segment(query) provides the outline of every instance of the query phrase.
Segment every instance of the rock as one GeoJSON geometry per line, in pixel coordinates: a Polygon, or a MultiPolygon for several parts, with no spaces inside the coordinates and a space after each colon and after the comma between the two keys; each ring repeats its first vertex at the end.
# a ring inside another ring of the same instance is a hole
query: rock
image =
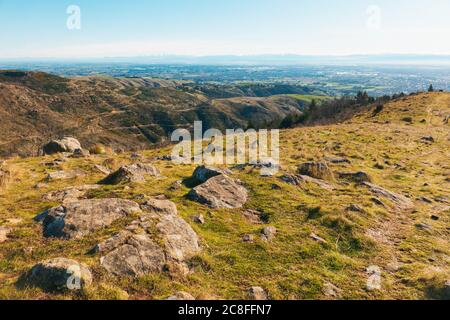
{"type": "Polygon", "coordinates": [[[0,168],[0,189],[5,188],[9,182],[11,178],[11,172],[3,168],[0,168]]]}
{"type": "Polygon", "coordinates": [[[118,219],[134,214],[141,213],[138,203],[121,199],[93,199],[91,200],[84,200],[72,202],[61,206],[52,208],[36,217],[35,221],[42,221],[44,229],[43,233],[45,237],[51,237],[71,239],[79,239],[111,224],[118,219]]]}
{"type": "Polygon", "coordinates": [[[386,270],[391,273],[393,273],[397,272],[400,268],[400,266],[398,262],[397,261],[393,261],[395,262],[392,262],[386,265],[386,270]]]}
{"type": "Polygon", "coordinates": [[[439,216],[433,215],[430,217],[432,219],[430,220],[437,221],[441,218],[437,217],[439,216]]]}
{"type": "Polygon", "coordinates": [[[105,255],[101,259],[102,266],[110,273],[117,276],[140,276],[145,274],[162,272],[167,265],[175,266],[175,270],[180,270],[184,273],[188,272],[186,261],[195,255],[200,251],[198,236],[186,222],[178,216],[175,204],[167,200],[151,199],[141,206],[146,213],[136,221],[132,222],[128,228],[109,239],[97,245],[93,251],[105,255]]]}
{"type": "Polygon", "coordinates": [[[46,180],[48,182],[60,180],[67,180],[85,176],[85,172],[79,169],[73,169],[75,170],[63,171],[58,171],[50,173],[47,177],[46,180]]]}
{"type": "Polygon", "coordinates": [[[376,185],[371,183],[365,182],[362,184],[367,187],[370,191],[376,195],[387,199],[391,201],[397,209],[402,210],[411,210],[415,208],[414,204],[411,200],[404,196],[393,192],[376,185]]]}
{"type": "Polygon", "coordinates": [[[261,301],[268,300],[268,295],[264,289],[260,287],[255,287],[257,286],[249,288],[248,292],[249,296],[249,300],[257,301],[261,301]]]}
{"type": "Polygon", "coordinates": [[[281,176],[279,179],[286,183],[303,188],[307,186],[307,184],[313,184],[318,186],[326,190],[332,191],[335,188],[331,184],[323,180],[318,179],[303,175],[296,175],[288,174],[281,176]]]}
{"type": "Polygon", "coordinates": [[[245,242],[254,242],[254,240],[255,240],[253,235],[247,234],[246,234],[242,236],[242,240],[245,242]]]}
{"type": "Polygon", "coordinates": [[[415,225],[416,227],[417,228],[421,230],[432,230],[432,227],[430,225],[423,223],[419,223],[415,225]]]}
{"type": "Polygon", "coordinates": [[[349,159],[343,158],[335,158],[325,157],[324,160],[333,164],[351,164],[351,161],[349,159]]]}
{"type": "Polygon", "coordinates": [[[187,196],[192,200],[207,205],[212,208],[230,208],[228,209],[240,208],[248,201],[248,192],[239,182],[224,175],[220,175],[212,178],[191,190],[187,196]]]}
{"type": "Polygon", "coordinates": [[[340,298],[341,296],[342,290],[340,289],[336,286],[331,283],[327,282],[326,284],[325,282],[323,289],[323,293],[326,297],[331,298],[340,298]]]}
{"type": "Polygon", "coordinates": [[[367,173],[363,172],[339,172],[338,175],[340,179],[342,179],[356,183],[371,182],[372,182],[372,180],[370,176],[367,173]]]}
{"type": "Polygon", "coordinates": [[[0,227],[0,243],[2,243],[6,241],[7,241],[8,237],[8,235],[12,232],[12,228],[0,227]]]}
{"type": "Polygon", "coordinates": [[[421,196],[423,197],[418,197],[417,199],[418,201],[422,201],[422,202],[430,204],[434,202],[430,199],[426,197],[421,196]]]}
{"type": "Polygon", "coordinates": [[[58,140],[53,140],[43,146],[43,150],[44,154],[52,155],[52,154],[68,152],[68,153],[72,153],[76,150],[78,149],[82,149],[80,142],[76,139],[71,137],[65,137],[65,138],[58,140]]]}
{"type": "Polygon", "coordinates": [[[111,174],[100,182],[100,184],[113,185],[124,183],[141,183],[145,182],[146,176],[159,176],[160,172],[157,168],[149,164],[137,163],[130,165],[121,167],[115,172],[111,174]]]}
{"type": "Polygon", "coordinates": [[[385,204],[379,199],[374,197],[370,199],[372,200],[371,201],[377,205],[384,207],[386,207],[385,204]]]}
{"type": "Polygon", "coordinates": [[[325,244],[328,242],[322,238],[318,236],[314,233],[311,233],[310,236],[310,238],[317,242],[323,243],[325,244]]]}
{"type": "Polygon", "coordinates": [[[61,190],[52,191],[48,193],[43,196],[43,200],[65,204],[79,200],[84,197],[87,191],[99,188],[99,185],[81,185],[83,186],[71,187],[61,190]]]}
{"type": "Polygon", "coordinates": [[[171,300],[188,301],[192,301],[196,299],[191,295],[188,293],[182,291],[178,291],[180,292],[177,292],[173,295],[166,299],[167,300],[171,300]]]}
{"type": "Polygon", "coordinates": [[[245,210],[243,213],[244,217],[250,222],[255,224],[259,224],[263,222],[263,219],[264,213],[256,210],[245,210]]]}
{"type": "Polygon", "coordinates": [[[205,222],[204,216],[202,215],[198,215],[200,216],[195,216],[193,217],[193,221],[199,224],[204,224],[205,222]]]}
{"type": "Polygon", "coordinates": [[[69,157],[74,158],[85,158],[90,156],[90,152],[86,150],[80,148],[75,150],[74,150],[73,154],[69,157]]]}
{"type": "Polygon", "coordinates": [[[104,166],[100,165],[95,165],[94,164],[93,169],[98,172],[106,175],[110,175],[112,172],[113,171],[104,166]]]}
{"type": "Polygon", "coordinates": [[[90,286],[93,280],[91,272],[86,265],[81,264],[74,260],[62,258],[55,258],[57,259],[46,260],[35,265],[25,276],[26,283],[31,286],[40,288],[47,291],[55,291],[78,290],[90,286]]]}
{"type": "Polygon", "coordinates": [[[262,236],[263,240],[268,241],[274,239],[277,233],[277,229],[275,227],[271,226],[267,227],[265,227],[262,231],[262,236]]]}
{"type": "Polygon", "coordinates": [[[353,204],[346,208],[346,211],[357,212],[363,213],[364,212],[364,208],[363,210],[359,205],[353,204]]]}
{"type": "Polygon", "coordinates": [[[233,173],[229,170],[225,169],[220,169],[212,167],[206,166],[200,166],[195,169],[195,170],[192,177],[193,178],[198,182],[200,183],[204,183],[210,179],[211,178],[221,175],[230,175],[233,173]]]}
{"type": "Polygon", "coordinates": [[[169,190],[173,191],[178,190],[182,187],[183,181],[181,180],[179,180],[175,182],[169,187],[169,190]]]}
{"type": "Polygon", "coordinates": [[[431,136],[424,136],[426,137],[422,137],[421,140],[423,141],[432,143],[435,142],[434,138],[431,136]]]}
{"type": "Polygon", "coordinates": [[[299,174],[322,180],[330,181],[334,181],[334,175],[326,163],[318,162],[308,162],[299,166],[298,171],[299,174]]]}

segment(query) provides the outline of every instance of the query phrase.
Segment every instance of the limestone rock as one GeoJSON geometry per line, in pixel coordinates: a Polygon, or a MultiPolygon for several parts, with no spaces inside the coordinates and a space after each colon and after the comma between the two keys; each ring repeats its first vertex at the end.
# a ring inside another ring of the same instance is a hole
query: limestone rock
{"type": "Polygon", "coordinates": [[[64,137],[63,139],[57,140],[53,140],[43,146],[43,150],[44,154],[52,155],[52,154],[68,152],[68,153],[72,153],[76,150],[78,149],[82,149],[80,142],[76,139],[72,137],[64,137]]]}
{"type": "Polygon", "coordinates": [[[135,163],[135,164],[124,166],[120,168],[115,172],[111,174],[101,181],[100,184],[114,185],[122,183],[141,183],[145,182],[146,176],[159,176],[160,172],[157,168],[150,164],[139,163],[135,163]]]}
{"type": "Polygon", "coordinates": [[[207,205],[212,208],[240,208],[248,201],[248,192],[239,182],[224,175],[220,175],[212,178],[203,184],[196,187],[189,192],[188,198],[199,203],[207,205]]]}
{"type": "Polygon", "coordinates": [[[36,217],[35,220],[43,222],[44,232],[44,237],[52,237],[72,239],[79,239],[111,224],[115,221],[119,219],[132,214],[141,213],[141,211],[138,204],[131,201],[119,199],[94,199],[90,200],[84,200],[72,202],[61,206],[52,208],[36,217]]]}
{"type": "Polygon", "coordinates": [[[92,283],[92,274],[86,265],[78,263],[79,262],[70,259],[60,258],[52,259],[41,262],[35,265],[25,276],[26,283],[31,286],[41,288],[47,291],[55,291],[78,290],[91,285],[92,283]]]}

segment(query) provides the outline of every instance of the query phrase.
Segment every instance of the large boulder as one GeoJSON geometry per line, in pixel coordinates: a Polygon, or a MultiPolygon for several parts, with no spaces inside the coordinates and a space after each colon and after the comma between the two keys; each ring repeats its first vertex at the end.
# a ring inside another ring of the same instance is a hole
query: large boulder
{"type": "Polygon", "coordinates": [[[248,191],[237,181],[225,175],[221,175],[212,178],[203,184],[196,187],[189,192],[188,198],[199,203],[207,205],[212,208],[240,208],[248,201],[248,191]]]}
{"type": "Polygon", "coordinates": [[[197,182],[202,183],[206,182],[207,181],[211,178],[224,174],[231,174],[233,173],[229,170],[225,169],[221,169],[207,166],[201,166],[197,167],[193,174],[192,178],[194,178],[197,182]]]}
{"type": "Polygon", "coordinates": [[[53,140],[43,146],[43,150],[44,154],[50,155],[58,153],[72,153],[76,150],[78,149],[82,149],[80,142],[76,139],[72,137],[64,137],[63,139],[57,140],[53,140]]]}
{"type": "Polygon", "coordinates": [[[92,274],[86,265],[81,264],[74,260],[63,258],[56,258],[37,263],[25,276],[25,283],[30,286],[40,288],[46,291],[57,291],[78,290],[90,286],[92,283],[92,274]]]}
{"type": "Polygon", "coordinates": [[[124,166],[120,168],[116,171],[108,176],[100,182],[100,184],[113,185],[124,183],[141,183],[145,182],[146,176],[159,176],[160,172],[157,168],[150,164],[139,163],[135,163],[135,164],[124,166]]]}
{"type": "Polygon", "coordinates": [[[131,201],[120,199],[94,199],[90,200],[82,200],[73,202],[57,207],[52,208],[34,218],[37,221],[42,221],[44,229],[43,233],[45,237],[53,237],[71,239],[80,239],[85,236],[100,229],[110,225],[115,221],[121,218],[134,214],[141,213],[141,209],[137,203],[131,201]]]}
{"type": "Polygon", "coordinates": [[[186,222],[178,216],[175,204],[167,200],[151,199],[141,206],[145,213],[140,219],[133,222],[124,230],[96,246],[93,251],[102,254],[101,265],[110,273],[117,276],[139,276],[151,273],[162,272],[168,265],[185,274],[188,268],[185,262],[200,251],[198,236],[186,222]]]}
{"type": "Polygon", "coordinates": [[[301,175],[308,176],[317,179],[325,180],[330,181],[334,181],[334,175],[326,163],[320,162],[309,162],[301,164],[298,168],[298,173],[301,175]]]}

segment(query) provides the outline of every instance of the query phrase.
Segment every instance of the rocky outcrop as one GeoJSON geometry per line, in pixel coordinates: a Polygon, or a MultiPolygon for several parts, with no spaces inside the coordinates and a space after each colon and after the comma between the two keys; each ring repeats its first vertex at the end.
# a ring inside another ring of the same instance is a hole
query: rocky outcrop
{"type": "Polygon", "coordinates": [[[151,273],[162,272],[165,268],[186,274],[190,271],[185,262],[200,251],[198,236],[186,222],[178,216],[175,204],[168,200],[150,199],[141,206],[145,213],[140,219],[133,222],[123,231],[97,245],[93,252],[102,254],[101,265],[110,273],[117,276],[139,276],[151,273]]]}
{"type": "Polygon", "coordinates": [[[110,225],[115,221],[129,215],[141,213],[141,211],[138,204],[131,201],[119,199],[95,199],[91,200],[84,200],[72,202],[61,206],[52,208],[36,217],[35,221],[42,221],[43,225],[43,233],[45,237],[51,237],[71,239],[80,239],[87,235],[100,229],[110,225]]]}
{"type": "Polygon", "coordinates": [[[310,184],[316,185],[322,188],[330,191],[334,190],[334,186],[326,181],[310,177],[311,176],[300,175],[286,174],[282,176],[279,179],[286,183],[303,188],[310,184]]]}
{"type": "Polygon", "coordinates": [[[64,204],[77,201],[84,197],[87,191],[99,188],[99,185],[83,185],[81,186],[71,187],[60,190],[51,191],[43,196],[43,200],[51,202],[56,202],[64,204]]]}
{"type": "Polygon", "coordinates": [[[317,179],[329,181],[334,181],[334,175],[333,173],[326,163],[320,162],[308,162],[299,166],[298,170],[298,174],[311,177],[317,179]]]}
{"type": "Polygon", "coordinates": [[[78,290],[90,286],[92,283],[92,274],[86,265],[81,264],[74,260],[63,258],[57,258],[44,261],[37,264],[25,275],[24,280],[25,284],[32,287],[37,287],[47,291],[57,291],[78,290]]]}
{"type": "Polygon", "coordinates": [[[82,177],[86,175],[86,174],[83,170],[77,169],[73,170],[63,171],[65,170],[49,173],[46,179],[47,182],[55,181],[60,180],[65,180],[74,179],[78,177],[82,177]]]}
{"type": "Polygon", "coordinates": [[[159,176],[160,172],[157,168],[150,164],[139,163],[135,163],[135,164],[124,166],[120,168],[115,172],[111,174],[101,181],[100,184],[113,185],[124,183],[144,183],[147,176],[159,176]]]}
{"type": "Polygon", "coordinates": [[[365,182],[364,181],[363,185],[368,188],[371,192],[377,196],[382,197],[391,201],[395,207],[396,209],[403,210],[410,210],[414,209],[415,206],[412,200],[402,195],[393,192],[371,183],[365,182]]]}
{"type": "Polygon", "coordinates": [[[80,142],[76,139],[72,137],[64,137],[63,139],[57,140],[53,140],[43,146],[43,150],[44,154],[50,155],[58,153],[65,153],[63,152],[72,153],[78,149],[82,149],[80,142]]]}
{"type": "Polygon", "coordinates": [[[236,208],[240,208],[248,201],[248,192],[245,187],[242,186],[239,181],[233,179],[225,175],[221,175],[212,178],[203,184],[196,187],[189,192],[188,198],[199,203],[207,205],[212,208],[228,208],[232,209],[236,208]]]}
{"type": "Polygon", "coordinates": [[[229,175],[233,173],[229,170],[225,169],[221,169],[207,166],[201,166],[197,167],[193,174],[192,178],[196,180],[199,183],[203,183],[216,176],[222,175],[225,174],[229,175]]]}

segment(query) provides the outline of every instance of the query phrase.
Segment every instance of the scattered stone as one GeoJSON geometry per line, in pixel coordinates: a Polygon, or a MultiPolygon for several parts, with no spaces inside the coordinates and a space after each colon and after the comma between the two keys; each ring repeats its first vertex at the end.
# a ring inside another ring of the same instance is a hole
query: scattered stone
{"type": "Polygon", "coordinates": [[[48,175],[46,179],[47,182],[61,180],[67,180],[85,176],[85,172],[79,169],[73,169],[75,170],[63,171],[58,171],[50,173],[48,175]]]}
{"type": "Polygon", "coordinates": [[[400,266],[398,262],[397,261],[393,261],[395,262],[392,262],[386,265],[386,270],[389,272],[393,273],[397,272],[400,268],[400,266]]]}
{"type": "Polygon", "coordinates": [[[326,284],[325,282],[323,289],[323,293],[326,297],[331,298],[340,298],[341,296],[342,290],[336,286],[331,283],[327,282],[326,284]]]}
{"type": "Polygon", "coordinates": [[[166,299],[167,301],[171,300],[176,301],[174,300],[185,301],[192,301],[196,299],[190,294],[182,291],[178,291],[180,292],[177,292],[173,295],[166,299]]]}
{"type": "Polygon", "coordinates": [[[303,188],[304,187],[306,187],[308,183],[317,185],[318,186],[326,190],[330,191],[334,190],[334,186],[327,182],[326,181],[310,177],[311,176],[299,175],[286,174],[282,176],[279,179],[286,183],[303,188]]]}
{"type": "Polygon", "coordinates": [[[89,287],[92,283],[93,278],[91,273],[87,266],[71,259],[61,258],[55,258],[57,259],[52,259],[41,262],[34,266],[25,276],[26,283],[31,286],[40,288],[47,291],[56,291],[79,290],[86,287],[89,287]]]}
{"type": "Polygon", "coordinates": [[[61,206],[52,208],[34,218],[37,221],[42,221],[44,229],[43,233],[45,237],[52,237],[70,239],[80,239],[100,229],[110,225],[115,221],[126,216],[134,214],[141,213],[138,203],[121,199],[93,199],[91,200],[84,200],[72,202],[61,206]]]}
{"type": "Polygon", "coordinates": [[[363,172],[339,172],[338,174],[339,178],[345,180],[350,181],[356,183],[360,183],[369,182],[369,184],[372,180],[370,176],[367,173],[363,172]]]}
{"type": "Polygon", "coordinates": [[[243,214],[248,221],[254,224],[260,224],[264,221],[263,220],[264,213],[256,210],[245,210],[243,213],[243,214]]]}
{"type": "Polygon", "coordinates": [[[178,190],[182,187],[183,180],[182,182],[182,180],[179,180],[175,182],[169,187],[169,190],[173,191],[178,190]]]}
{"type": "Polygon", "coordinates": [[[334,181],[334,175],[326,163],[318,162],[308,162],[299,166],[298,171],[300,175],[308,176],[314,178],[322,180],[330,181],[334,181]]]}
{"type": "Polygon", "coordinates": [[[73,154],[69,157],[74,158],[85,158],[90,156],[90,152],[86,150],[80,148],[75,150],[74,150],[73,154]]]}
{"type": "Polygon", "coordinates": [[[372,200],[371,201],[377,205],[384,207],[385,207],[385,204],[379,199],[374,197],[370,199],[372,200]]]}
{"type": "Polygon", "coordinates": [[[268,295],[264,289],[260,287],[258,287],[254,286],[256,287],[251,287],[248,291],[249,296],[249,300],[257,301],[261,301],[268,300],[268,295]]]}
{"type": "Polygon", "coordinates": [[[312,239],[317,242],[326,244],[328,242],[314,233],[311,233],[310,235],[311,239],[312,239]]]}
{"type": "Polygon", "coordinates": [[[429,225],[425,223],[419,223],[415,225],[416,227],[417,228],[421,230],[432,230],[432,227],[429,225]]]}
{"type": "Polygon", "coordinates": [[[417,200],[420,201],[430,204],[434,202],[430,199],[426,197],[418,197],[417,200]]]}
{"type": "Polygon", "coordinates": [[[255,239],[253,235],[247,234],[246,234],[242,236],[242,240],[245,242],[254,242],[255,239]]]}
{"type": "Polygon", "coordinates": [[[424,136],[426,137],[422,137],[421,140],[423,141],[432,143],[435,142],[434,138],[431,136],[424,136]]]}
{"type": "Polygon", "coordinates": [[[351,164],[351,161],[349,159],[343,158],[335,158],[325,157],[324,160],[333,164],[351,164]]]}
{"type": "Polygon", "coordinates": [[[52,191],[48,193],[43,196],[43,200],[65,204],[72,202],[77,201],[84,197],[87,191],[99,188],[99,185],[81,185],[83,186],[71,187],[61,190],[52,191]]]}
{"type": "Polygon", "coordinates": [[[53,155],[51,154],[62,153],[72,153],[76,150],[78,149],[82,149],[80,142],[76,139],[71,137],[66,137],[60,140],[53,140],[48,143],[49,144],[44,145],[43,150],[44,154],[53,155]]]}
{"type": "Polygon", "coordinates": [[[379,170],[383,170],[386,168],[384,166],[378,163],[374,165],[374,168],[379,170]]]}
{"type": "Polygon", "coordinates": [[[97,165],[97,164],[93,166],[93,169],[98,172],[102,174],[108,175],[112,173],[112,170],[111,170],[104,166],[100,165],[97,165]]]}
{"type": "Polygon", "coordinates": [[[160,172],[157,168],[149,164],[137,163],[130,165],[121,167],[115,172],[111,174],[100,182],[100,184],[113,185],[124,183],[141,183],[145,182],[146,176],[159,176],[160,172]]]}
{"type": "Polygon", "coordinates": [[[12,229],[11,228],[1,227],[0,228],[0,243],[6,242],[8,238],[8,236],[12,231],[12,229]]]}
{"type": "Polygon", "coordinates": [[[193,220],[195,221],[193,222],[200,224],[204,224],[205,222],[204,216],[202,215],[198,215],[200,216],[194,216],[193,220]]]}
{"type": "Polygon", "coordinates": [[[185,262],[200,251],[198,236],[186,222],[178,216],[175,204],[167,200],[152,199],[141,205],[146,214],[130,224],[128,229],[117,234],[111,238],[99,244],[92,251],[106,255],[101,258],[101,265],[110,273],[117,276],[139,276],[151,273],[163,272],[169,264],[173,269],[186,274],[190,271],[185,262]]]}
{"type": "Polygon", "coordinates": [[[411,210],[415,208],[414,204],[411,200],[404,196],[390,191],[374,184],[366,182],[362,184],[367,187],[373,193],[378,196],[384,197],[385,198],[389,200],[394,204],[397,209],[402,210],[411,210]]]}
{"type": "Polygon", "coordinates": [[[225,175],[221,175],[212,178],[203,184],[200,185],[191,190],[187,196],[192,200],[207,205],[212,208],[227,208],[231,209],[240,208],[248,201],[248,191],[241,185],[239,181],[232,179],[225,175]]]}
{"type": "Polygon", "coordinates": [[[440,218],[438,216],[434,215],[432,215],[431,218],[431,220],[436,221],[438,221],[440,218]]]}
{"type": "Polygon", "coordinates": [[[353,204],[346,208],[347,211],[356,212],[363,213],[364,211],[364,209],[360,207],[360,206],[356,204],[353,204]]]}
{"type": "Polygon", "coordinates": [[[200,183],[204,183],[210,179],[217,176],[222,175],[231,175],[232,173],[231,171],[226,169],[222,169],[206,166],[200,166],[195,169],[195,170],[192,177],[193,178],[198,182],[200,183]]]}
{"type": "Polygon", "coordinates": [[[277,233],[277,229],[276,228],[272,226],[267,226],[269,227],[265,227],[262,231],[262,239],[266,241],[270,241],[274,239],[277,233]]]}

